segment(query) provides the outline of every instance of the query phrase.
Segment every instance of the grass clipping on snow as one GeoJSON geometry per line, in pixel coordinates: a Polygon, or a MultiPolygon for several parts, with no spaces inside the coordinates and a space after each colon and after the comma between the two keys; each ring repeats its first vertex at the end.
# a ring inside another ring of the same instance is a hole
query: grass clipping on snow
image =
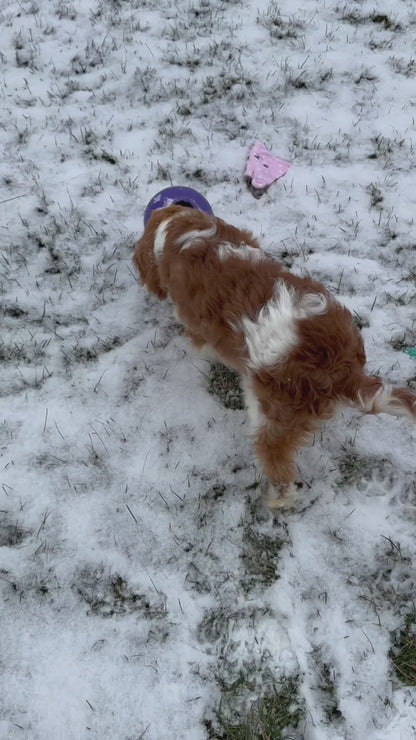
{"type": "Polygon", "coordinates": [[[169,307],[144,294],[131,267],[132,245],[141,232],[143,211],[152,194],[172,183],[195,187],[207,197],[217,215],[258,235],[264,247],[298,274],[309,274],[325,283],[352,311],[366,342],[369,368],[394,382],[416,384],[416,365],[407,351],[415,345],[415,137],[414,108],[416,16],[411,2],[325,4],[316,0],[247,3],[197,0],[179,6],[165,0],[5,1],[0,8],[0,163],[1,457],[0,582],[2,593],[0,737],[51,740],[89,738],[200,740],[207,738],[277,738],[398,740],[415,734],[415,430],[392,417],[362,418],[346,413],[326,426],[299,458],[300,498],[295,513],[266,517],[259,504],[258,482],[238,380],[233,375],[194,356],[169,307]],[[294,166],[258,200],[244,187],[243,174],[248,151],[256,138],[294,166]]]}

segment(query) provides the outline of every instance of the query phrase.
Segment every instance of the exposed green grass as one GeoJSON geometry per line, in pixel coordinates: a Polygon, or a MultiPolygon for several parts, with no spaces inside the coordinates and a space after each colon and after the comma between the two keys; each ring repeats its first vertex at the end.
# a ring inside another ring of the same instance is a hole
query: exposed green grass
{"type": "Polygon", "coordinates": [[[280,552],[285,542],[274,534],[270,535],[256,532],[249,526],[245,532],[243,542],[243,548],[241,556],[245,569],[242,579],[242,584],[245,589],[249,590],[259,585],[267,587],[273,584],[278,578],[278,560],[280,552]]]}
{"type": "Polygon", "coordinates": [[[264,27],[269,33],[271,40],[295,39],[302,35],[304,31],[304,23],[298,18],[294,16],[284,17],[281,13],[278,3],[273,0],[269,4],[266,11],[258,14],[257,20],[258,24],[264,27]]]}
{"type": "Polygon", "coordinates": [[[346,4],[341,13],[341,20],[356,26],[368,24],[373,24],[381,30],[388,31],[393,31],[397,32],[402,30],[402,25],[393,18],[393,17],[383,13],[374,12],[370,14],[361,14],[359,9],[350,10],[346,4]]]}
{"type": "Polygon", "coordinates": [[[115,574],[106,574],[103,569],[97,568],[90,570],[86,568],[80,573],[79,581],[73,587],[84,602],[89,606],[89,614],[104,617],[111,617],[115,615],[121,615],[136,613],[145,619],[150,619],[163,617],[165,613],[163,602],[157,605],[151,604],[149,599],[144,595],[135,591],[122,576],[115,574]]]}
{"type": "MultiPolygon", "coordinates": [[[[209,738],[223,740],[283,740],[283,738],[293,738],[302,736],[296,731],[300,725],[304,714],[304,710],[299,695],[297,681],[289,679],[273,687],[272,690],[260,697],[252,703],[245,716],[239,721],[227,719],[222,705],[218,714],[219,728],[215,729],[211,726],[207,726],[209,738]]],[[[244,684],[244,680],[242,677],[224,692],[223,699],[228,692],[225,703],[230,704],[230,696],[239,691],[244,684]]]]}
{"type": "Polygon", "coordinates": [[[400,681],[407,686],[416,686],[416,614],[414,613],[407,618],[404,628],[397,632],[394,636],[392,647],[390,653],[390,657],[394,666],[396,674],[400,681]]]}
{"type": "Polygon", "coordinates": [[[235,409],[244,409],[244,401],[242,391],[237,374],[220,363],[215,363],[210,366],[208,390],[211,394],[215,395],[226,408],[235,409]]]}

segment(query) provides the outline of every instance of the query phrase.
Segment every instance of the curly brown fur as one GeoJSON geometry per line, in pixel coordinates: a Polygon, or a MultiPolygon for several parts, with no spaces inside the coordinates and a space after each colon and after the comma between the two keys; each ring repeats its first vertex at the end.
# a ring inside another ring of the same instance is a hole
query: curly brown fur
{"type": "Polygon", "coordinates": [[[319,424],[333,415],[339,405],[353,406],[365,413],[390,413],[416,421],[416,396],[409,388],[391,388],[378,377],[365,375],[365,353],[362,339],[348,311],[317,281],[292,275],[278,262],[261,250],[257,241],[249,231],[238,229],[213,216],[185,207],[171,206],[153,212],[136,247],[133,259],[144,285],[160,299],[170,297],[193,345],[199,349],[207,345],[223,362],[240,374],[245,392],[256,453],[270,484],[273,504],[285,503],[293,491],[296,453],[319,424]]]}

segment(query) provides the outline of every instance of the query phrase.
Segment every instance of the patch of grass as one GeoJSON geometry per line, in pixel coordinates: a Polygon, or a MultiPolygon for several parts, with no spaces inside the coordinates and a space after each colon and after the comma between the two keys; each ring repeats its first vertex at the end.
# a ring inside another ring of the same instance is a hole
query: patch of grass
{"type": "Polygon", "coordinates": [[[378,35],[376,39],[372,34],[370,34],[367,43],[366,41],[366,46],[373,51],[379,50],[390,49],[393,47],[393,42],[391,38],[386,38],[384,37],[382,38],[378,35]]]}
{"type": "Polygon", "coordinates": [[[221,483],[217,483],[212,486],[209,490],[206,495],[207,498],[213,501],[216,501],[222,498],[227,492],[227,488],[225,484],[221,483]]]}
{"type": "Polygon", "coordinates": [[[314,690],[318,691],[320,695],[320,702],[330,725],[334,726],[342,720],[343,716],[338,706],[337,689],[337,677],[335,674],[334,668],[323,659],[322,651],[316,648],[313,652],[313,657],[316,667],[317,684],[314,686],[314,690]]]}
{"type": "Polygon", "coordinates": [[[231,69],[228,73],[222,72],[217,76],[209,76],[202,82],[202,90],[201,101],[203,105],[226,99],[235,102],[247,101],[247,99],[251,99],[255,96],[257,87],[257,81],[248,74],[243,71],[236,70],[234,73],[231,69]]]}
{"type": "Polygon", "coordinates": [[[304,715],[304,708],[299,696],[298,682],[293,679],[287,679],[273,686],[271,690],[254,701],[245,715],[240,719],[228,719],[228,710],[233,701],[232,697],[243,689],[252,688],[244,677],[240,678],[224,690],[220,709],[218,713],[218,728],[214,728],[211,723],[206,723],[209,738],[217,740],[282,740],[289,737],[301,737],[296,731],[299,727],[304,715]]]}
{"type": "Polygon", "coordinates": [[[59,20],[67,19],[71,20],[75,20],[77,17],[77,13],[75,7],[72,2],[68,2],[67,0],[60,0],[55,7],[55,13],[59,20]]]}
{"type": "Polygon", "coordinates": [[[374,72],[369,68],[362,67],[358,74],[354,79],[355,84],[359,85],[363,82],[377,82],[378,79],[374,72]]]}
{"type": "Polygon", "coordinates": [[[144,595],[135,591],[120,574],[105,574],[103,568],[96,568],[92,570],[84,569],[81,573],[79,579],[74,587],[81,598],[89,607],[89,614],[104,617],[111,617],[115,615],[123,615],[135,613],[147,619],[159,618],[165,616],[165,609],[164,604],[151,604],[149,599],[144,595]]]}
{"type": "MultiPolygon", "coordinates": [[[[216,37],[222,33],[224,26],[224,12],[226,8],[226,4],[222,3],[217,6],[214,5],[207,0],[200,0],[199,4],[193,3],[185,6],[180,14],[174,13],[167,17],[168,24],[163,30],[163,37],[173,42],[188,40],[193,43],[196,38],[200,40],[205,37],[208,38],[216,37]]],[[[237,22],[228,27],[231,34],[241,24],[241,20],[237,20],[239,17],[237,13],[233,15],[237,22]]],[[[236,4],[240,4],[240,0],[237,0],[236,4]]],[[[229,0],[227,4],[231,4],[229,0]]]]}
{"type": "Polygon", "coordinates": [[[360,331],[364,328],[368,328],[369,326],[369,322],[368,318],[361,316],[358,312],[354,311],[352,315],[352,319],[354,324],[360,331]]]}
{"type": "Polygon", "coordinates": [[[66,361],[70,366],[74,361],[81,363],[95,362],[101,355],[109,352],[120,346],[122,342],[118,336],[113,337],[108,337],[104,339],[98,338],[94,343],[89,346],[83,346],[78,344],[69,351],[62,351],[66,361]]]}
{"type": "MultiPolygon", "coordinates": [[[[118,161],[117,157],[101,147],[99,143],[102,139],[90,128],[81,129],[81,141],[83,145],[85,155],[95,161],[103,161],[113,165],[117,165],[118,161]]],[[[109,140],[111,139],[111,135],[108,130],[104,136],[109,140]]]]}
{"type": "Polygon", "coordinates": [[[190,49],[186,49],[182,56],[179,56],[177,46],[173,45],[168,50],[165,56],[166,61],[171,65],[173,65],[193,71],[201,66],[201,49],[195,45],[190,49]]]}
{"type": "Polygon", "coordinates": [[[278,563],[280,552],[284,544],[284,540],[280,539],[276,534],[270,535],[257,532],[252,528],[248,527],[245,532],[243,538],[243,549],[241,555],[245,570],[242,580],[242,584],[245,590],[250,590],[260,584],[265,587],[272,585],[279,577],[278,572],[278,563]]]}
{"type": "Polygon", "coordinates": [[[11,304],[0,307],[0,311],[6,316],[13,318],[20,318],[28,315],[28,311],[22,308],[15,303],[9,303],[11,304]]]}
{"type": "Polygon", "coordinates": [[[405,139],[393,139],[379,135],[371,139],[374,146],[374,152],[369,154],[367,158],[370,159],[384,159],[388,162],[390,160],[392,155],[402,148],[405,142],[405,139]]]}
{"type": "Polygon", "coordinates": [[[414,58],[410,58],[407,62],[405,59],[392,56],[389,61],[391,68],[395,74],[399,74],[406,77],[412,77],[416,76],[416,61],[414,58]]]}
{"type": "Polygon", "coordinates": [[[51,340],[45,340],[39,343],[35,340],[26,344],[20,343],[6,344],[0,341],[0,361],[6,364],[10,363],[11,364],[37,365],[42,363],[45,358],[45,349],[51,340]]]}
{"type": "Polygon", "coordinates": [[[224,606],[208,610],[198,627],[198,638],[202,641],[215,642],[219,640],[230,633],[230,624],[235,621],[242,618],[247,615],[238,611],[234,611],[224,606]]]}
{"type": "Polygon", "coordinates": [[[397,22],[391,17],[386,14],[374,12],[368,18],[369,21],[382,27],[382,29],[392,31],[400,31],[402,28],[401,24],[397,22]]]}
{"type": "Polygon", "coordinates": [[[199,188],[203,187],[205,191],[214,186],[220,183],[234,182],[229,171],[221,170],[218,166],[214,169],[204,169],[198,166],[194,168],[190,169],[188,161],[180,168],[182,177],[199,188]]]}
{"type": "MultiPolygon", "coordinates": [[[[414,589],[415,577],[411,551],[398,540],[388,536],[381,535],[380,545],[377,550],[376,566],[358,579],[362,588],[359,598],[362,602],[366,602],[378,624],[382,625],[382,614],[388,608],[394,615],[402,620],[402,624],[407,624],[409,611],[414,603],[414,589]]],[[[395,643],[398,639],[399,632],[395,634],[395,643]]]]}
{"type": "MultiPolygon", "coordinates": [[[[412,348],[415,343],[411,336],[405,333],[391,339],[391,344],[393,350],[403,352],[412,348]]],[[[398,305],[407,305],[408,301],[405,301],[398,305]]]]}
{"type": "Polygon", "coordinates": [[[291,252],[286,249],[282,249],[284,250],[280,252],[279,257],[280,261],[290,270],[291,269],[294,262],[294,261],[298,255],[295,251],[291,252]]]}
{"type": "Polygon", "coordinates": [[[144,374],[142,369],[138,367],[138,364],[134,363],[128,367],[123,380],[124,389],[123,398],[126,402],[127,401],[132,398],[135,394],[144,380],[144,374]]]}
{"type": "Polygon", "coordinates": [[[21,544],[23,541],[30,533],[29,531],[24,529],[16,524],[11,524],[6,522],[0,523],[0,547],[15,547],[21,544]]]}
{"type": "MultiPolygon", "coordinates": [[[[174,141],[178,139],[182,141],[186,138],[193,140],[192,130],[189,122],[185,122],[182,120],[172,116],[168,116],[160,121],[158,128],[158,136],[161,141],[174,141]]],[[[185,115],[183,111],[182,116],[185,115]]]]}
{"type": "Polygon", "coordinates": [[[163,428],[158,435],[164,448],[164,453],[169,454],[171,450],[171,446],[179,439],[186,440],[187,446],[193,444],[195,439],[195,429],[187,425],[172,425],[168,426],[165,421],[163,428]]]}
{"type": "Polygon", "coordinates": [[[216,396],[225,408],[236,410],[243,410],[245,407],[244,399],[238,375],[236,373],[220,363],[215,363],[210,366],[208,389],[209,393],[216,396]]]}
{"type": "Polygon", "coordinates": [[[33,70],[36,68],[36,60],[39,54],[39,46],[34,42],[32,38],[28,38],[20,31],[14,36],[15,58],[17,67],[27,67],[33,70]]]}
{"type": "MultiPolygon", "coordinates": [[[[406,288],[403,293],[397,296],[393,296],[390,292],[384,291],[388,301],[398,306],[407,306],[411,304],[416,304],[416,294],[411,290],[410,293],[408,288],[406,288]]],[[[411,336],[410,340],[402,340],[406,342],[406,345],[403,345],[403,349],[405,349],[414,346],[414,340],[411,336]]],[[[396,349],[395,340],[392,346],[396,349]]],[[[400,346],[400,340],[398,340],[399,344],[396,346],[400,346]]]]}
{"type": "Polygon", "coordinates": [[[204,181],[204,180],[206,177],[206,175],[203,169],[199,168],[196,168],[192,173],[192,177],[199,180],[204,181]]]}
{"type": "Polygon", "coordinates": [[[188,589],[190,589],[200,594],[209,594],[211,591],[211,586],[209,577],[197,566],[195,562],[190,562],[185,579],[184,585],[188,589]]]}
{"type": "Polygon", "coordinates": [[[283,76],[283,83],[285,91],[294,90],[321,90],[324,83],[332,79],[333,75],[333,69],[328,67],[320,67],[305,66],[306,59],[303,63],[299,63],[296,67],[291,65],[286,58],[281,64],[281,69],[283,76]]]}
{"type": "Polygon", "coordinates": [[[370,183],[366,189],[370,197],[370,208],[383,209],[384,198],[380,189],[376,183],[370,183]]]}
{"type": "Polygon", "coordinates": [[[112,53],[116,48],[114,39],[108,35],[100,43],[93,38],[92,40],[87,43],[83,52],[74,56],[71,61],[72,70],[75,75],[82,75],[95,69],[100,69],[105,67],[112,53]]]}
{"type": "MultiPolygon", "coordinates": [[[[348,22],[354,25],[358,25],[373,24],[377,26],[382,30],[391,31],[398,31],[402,30],[401,24],[385,13],[374,12],[370,14],[361,14],[358,9],[351,10],[346,4],[341,11],[341,21],[348,22]]],[[[339,11],[340,7],[335,9],[339,11]]]]}
{"type": "Polygon", "coordinates": [[[304,25],[296,16],[283,17],[280,10],[279,5],[275,0],[271,1],[266,11],[257,15],[257,23],[263,27],[269,32],[270,38],[274,40],[295,39],[304,32],[304,25]]]}
{"type": "Polygon", "coordinates": [[[414,613],[407,618],[404,627],[393,635],[392,646],[390,655],[397,677],[402,683],[408,686],[416,686],[416,614],[414,613]]]}

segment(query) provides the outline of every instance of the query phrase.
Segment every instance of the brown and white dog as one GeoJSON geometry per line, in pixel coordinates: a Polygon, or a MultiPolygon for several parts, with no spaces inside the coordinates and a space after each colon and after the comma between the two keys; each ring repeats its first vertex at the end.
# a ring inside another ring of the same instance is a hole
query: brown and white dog
{"type": "Polygon", "coordinates": [[[269,482],[269,505],[274,506],[290,506],[294,494],[295,454],[322,421],[330,418],[340,404],[351,406],[365,413],[385,413],[407,417],[416,423],[416,394],[406,387],[394,388],[375,376],[366,376],[364,368],[366,361],[362,338],[354,324],[350,313],[319,282],[294,275],[260,249],[257,241],[249,231],[238,229],[213,216],[183,206],[169,206],[153,212],[136,247],[133,259],[144,285],[160,299],[170,296],[188,337],[197,349],[210,348],[221,362],[239,372],[244,391],[257,457],[269,482]]]}

